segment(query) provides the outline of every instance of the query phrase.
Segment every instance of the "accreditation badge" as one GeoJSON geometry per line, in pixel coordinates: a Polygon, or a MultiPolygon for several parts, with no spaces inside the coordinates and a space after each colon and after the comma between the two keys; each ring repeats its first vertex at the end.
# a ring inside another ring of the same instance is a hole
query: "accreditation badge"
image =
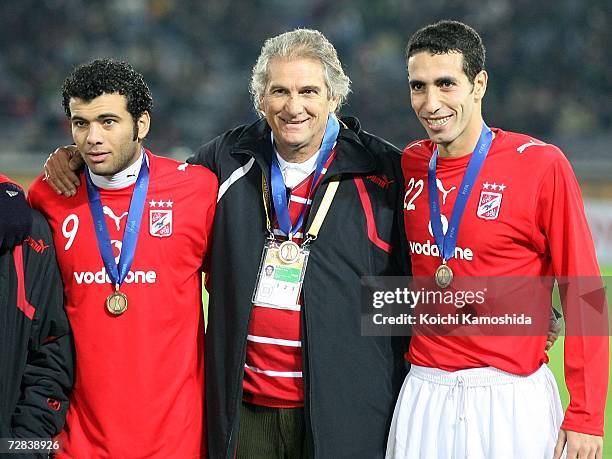
{"type": "Polygon", "coordinates": [[[255,289],[252,300],[254,304],[272,307],[280,309],[299,310],[299,298],[310,250],[291,242],[291,249],[296,249],[297,253],[293,256],[288,257],[287,241],[281,242],[273,240],[267,242],[264,246],[255,289]]]}

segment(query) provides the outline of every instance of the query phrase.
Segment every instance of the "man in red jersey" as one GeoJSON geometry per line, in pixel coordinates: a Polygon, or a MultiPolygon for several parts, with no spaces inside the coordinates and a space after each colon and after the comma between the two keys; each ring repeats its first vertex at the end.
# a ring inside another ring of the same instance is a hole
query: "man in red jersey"
{"type": "Polygon", "coordinates": [[[30,188],[29,200],[48,217],[58,251],[58,259],[65,286],[65,306],[74,334],[77,358],[75,384],[65,428],[60,435],[64,450],[58,457],[133,458],[189,458],[206,456],[204,413],[204,324],[201,300],[201,276],[215,209],[217,181],[211,171],[153,155],[141,145],[149,130],[152,97],[143,77],[127,64],[110,60],[97,60],[76,69],[66,80],[63,87],[63,105],[71,123],[73,138],[86,166],[79,175],[82,186],[73,198],[56,195],[40,176],[30,188]]]}
{"type": "MultiPolygon", "coordinates": [[[[520,276],[525,279],[541,276],[600,276],[578,185],[568,162],[559,148],[525,135],[487,128],[480,113],[488,77],[484,67],[485,50],[479,35],[464,23],[443,21],[416,31],[407,45],[407,60],[412,108],[430,138],[412,143],[405,149],[402,162],[405,185],[404,219],[414,276],[433,277],[442,289],[455,280],[472,276],[520,276]]],[[[563,417],[556,384],[546,364],[545,336],[413,336],[406,358],[412,365],[397,402],[388,443],[387,457],[560,458],[565,445],[568,458],[602,457],[603,418],[608,372],[608,337],[568,335],[565,341],[565,373],[571,401],[563,417]]],[[[580,317],[580,311],[563,304],[568,327],[580,317]]],[[[551,302],[544,306],[535,302],[529,305],[547,312],[551,302]]]]}

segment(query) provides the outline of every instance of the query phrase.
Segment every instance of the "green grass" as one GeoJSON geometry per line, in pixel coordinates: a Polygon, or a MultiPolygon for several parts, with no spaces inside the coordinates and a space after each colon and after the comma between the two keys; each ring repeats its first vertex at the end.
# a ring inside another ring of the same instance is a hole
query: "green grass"
{"type": "MultiPolygon", "coordinates": [[[[569,396],[564,378],[563,358],[564,338],[560,337],[549,352],[550,361],[549,366],[554,374],[558,384],[561,398],[564,409],[569,404],[569,396]]],[[[608,393],[605,414],[605,420],[604,453],[603,457],[612,459],[612,378],[609,374],[608,393]]],[[[602,269],[602,276],[612,276],[612,267],[602,269]]],[[[612,302],[608,292],[608,305],[611,306],[612,302]]],[[[610,339],[610,346],[612,349],[612,336],[610,339]]]]}

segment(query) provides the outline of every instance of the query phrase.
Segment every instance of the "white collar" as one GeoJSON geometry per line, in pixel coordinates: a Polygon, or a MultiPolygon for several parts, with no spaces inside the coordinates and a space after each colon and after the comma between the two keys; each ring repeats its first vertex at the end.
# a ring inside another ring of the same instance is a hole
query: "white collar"
{"type": "Polygon", "coordinates": [[[306,178],[316,169],[317,160],[320,154],[320,149],[310,158],[304,162],[301,163],[289,162],[283,159],[276,149],[274,142],[274,136],[273,132],[270,132],[270,137],[273,149],[279,163],[279,167],[284,181],[285,187],[292,189],[306,178]]]}
{"type": "Polygon", "coordinates": [[[320,153],[320,149],[310,158],[304,162],[300,163],[289,162],[283,159],[276,149],[275,150],[278,159],[280,168],[283,173],[288,169],[308,175],[315,170],[318,157],[320,153]]]}
{"type": "MultiPolygon", "coordinates": [[[[102,189],[119,189],[128,187],[136,182],[142,163],[142,157],[145,151],[141,150],[141,153],[138,159],[131,165],[110,177],[97,175],[89,170],[90,177],[95,186],[102,189]]],[[[149,161],[148,156],[144,155],[148,165],[149,161]]]]}
{"type": "Polygon", "coordinates": [[[282,158],[275,148],[275,154],[278,159],[279,165],[285,186],[290,189],[294,188],[303,181],[315,170],[318,157],[320,153],[320,150],[316,152],[313,156],[306,161],[301,163],[288,162],[282,158]]]}

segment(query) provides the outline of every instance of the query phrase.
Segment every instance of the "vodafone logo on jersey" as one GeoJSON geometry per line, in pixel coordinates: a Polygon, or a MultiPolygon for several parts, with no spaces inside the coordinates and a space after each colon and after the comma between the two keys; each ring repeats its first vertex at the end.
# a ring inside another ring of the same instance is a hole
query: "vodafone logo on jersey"
{"type": "MultiPolygon", "coordinates": [[[[110,284],[112,283],[104,267],[101,267],[97,272],[87,271],[73,272],[74,279],[78,285],[105,284],[110,284]]],[[[78,215],[74,214],[70,214],[65,219],[62,225],[62,234],[67,239],[63,250],[67,251],[72,247],[80,227],[80,221],[78,215]]],[[[157,280],[157,273],[151,270],[149,271],[135,270],[137,271],[129,271],[123,283],[132,284],[155,284],[157,280]]],[[[108,218],[107,222],[108,228],[116,228],[117,231],[121,231],[122,226],[127,220],[128,212],[117,212],[108,206],[103,206],[103,214],[108,218]]],[[[115,257],[115,262],[119,263],[122,247],[122,240],[111,239],[110,243],[115,257]]]]}
{"type": "MultiPolygon", "coordinates": [[[[104,266],[99,271],[95,272],[87,271],[77,272],[73,272],[75,280],[78,285],[105,284],[113,284],[104,266]]],[[[130,284],[155,284],[157,280],[157,274],[154,270],[146,271],[136,270],[138,271],[129,271],[123,283],[130,284]]],[[[111,240],[111,246],[115,255],[115,262],[118,264],[120,259],[122,246],[122,242],[117,240],[111,240]]]]}
{"type": "MultiPolygon", "coordinates": [[[[112,284],[104,266],[99,271],[95,272],[88,271],[80,272],[73,272],[75,280],[78,285],[105,284],[112,284]]],[[[124,281],[125,284],[155,284],[157,279],[157,273],[154,271],[129,271],[124,281]]]]}
{"type": "MultiPolygon", "coordinates": [[[[428,227],[429,233],[432,238],[427,240],[423,243],[413,241],[409,241],[409,249],[411,254],[422,255],[436,257],[440,257],[440,251],[433,239],[432,225],[430,220],[428,227]]],[[[473,251],[469,248],[456,247],[455,249],[454,258],[462,260],[469,261],[473,261],[473,251]]],[[[445,235],[448,228],[448,219],[443,215],[441,215],[441,220],[443,232],[445,235]]]]}

